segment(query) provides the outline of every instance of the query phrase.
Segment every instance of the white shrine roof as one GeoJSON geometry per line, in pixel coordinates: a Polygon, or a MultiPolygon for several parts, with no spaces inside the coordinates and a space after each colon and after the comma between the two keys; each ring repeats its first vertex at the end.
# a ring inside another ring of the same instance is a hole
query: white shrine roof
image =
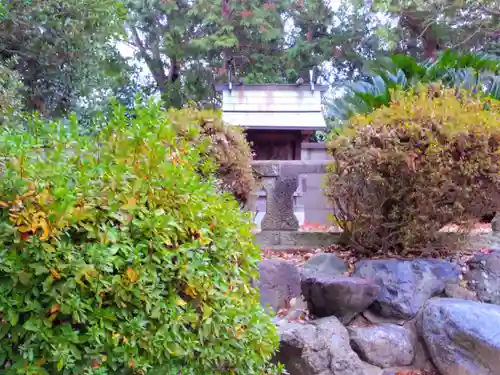
{"type": "Polygon", "coordinates": [[[315,85],[312,91],[310,84],[296,85],[238,85],[233,84],[232,89],[227,85],[218,86],[217,90],[223,92],[222,118],[226,123],[251,129],[308,130],[319,130],[327,127],[323,116],[321,100],[321,93],[327,90],[327,86],[315,85]]]}

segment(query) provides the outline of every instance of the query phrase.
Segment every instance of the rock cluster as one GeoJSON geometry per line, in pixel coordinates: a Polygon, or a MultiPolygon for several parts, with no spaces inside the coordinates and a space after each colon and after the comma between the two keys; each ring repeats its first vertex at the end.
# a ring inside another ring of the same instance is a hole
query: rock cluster
{"type": "MultiPolygon", "coordinates": [[[[344,262],[333,254],[319,254],[311,258],[300,270],[286,260],[274,259],[261,261],[259,284],[262,303],[277,312],[287,305],[286,299],[301,297],[301,309],[306,307],[314,319],[303,321],[277,318],[280,337],[280,349],[275,359],[284,364],[290,375],[385,375],[392,374],[491,375],[500,374],[500,286],[500,252],[475,256],[469,261],[463,276],[461,267],[447,260],[362,260],[357,263],[351,276],[344,262]],[[464,287],[464,277],[470,288],[464,287]]],[[[296,317],[301,314],[291,312],[287,317],[296,317]]]]}

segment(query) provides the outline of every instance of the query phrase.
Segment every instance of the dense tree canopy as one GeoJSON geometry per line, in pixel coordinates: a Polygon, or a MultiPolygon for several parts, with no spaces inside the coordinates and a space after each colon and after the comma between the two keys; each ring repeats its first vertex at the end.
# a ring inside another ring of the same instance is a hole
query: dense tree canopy
{"type": "Polygon", "coordinates": [[[442,1],[426,2],[401,0],[390,2],[383,0],[368,2],[356,0],[342,0],[334,3],[324,0],[278,0],[274,1],[244,0],[200,0],[189,2],[157,1],[133,1],[130,6],[132,16],[127,27],[129,43],[138,51],[137,57],[148,65],[158,90],[163,93],[167,104],[177,106],[188,100],[213,102],[213,82],[227,79],[228,70],[233,68],[236,75],[245,82],[259,83],[270,82],[295,82],[300,76],[307,81],[310,69],[315,69],[315,79],[321,77],[329,84],[359,75],[365,59],[371,59],[382,53],[396,52],[409,54],[420,60],[435,57],[437,52],[446,48],[454,48],[458,51],[472,51],[496,53],[498,48],[499,22],[495,0],[482,0],[447,3],[442,1]]]}
{"type": "Polygon", "coordinates": [[[496,0],[435,0],[431,1],[421,0],[373,0],[372,7],[373,11],[381,11],[397,18],[398,22],[393,29],[399,52],[403,51],[428,58],[435,56],[437,51],[449,48],[470,52],[498,52],[496,43],[500,38],[500,2],[496,0]]]}
{"type": "Polygon", "coordinates": [[[234,74],[234,79],[249,83],[293,83],[300,77],[308,81],[310,69],[314,69],[314,79],[322,78],[324,83],[333,84],[360,76],[366,59],[373,59],[382,54],[395,53],[409,54],[419,61],[435,57],[440,50],[450,48],[460,52],[478,52],[500,55],[500,24],[498,0],[424,0],[337,0],[273,0],[131,0],[127,2],[86,0],[61,2],[56,0],[13,0],[0,7],[0,64],[16,74],[23,84],[22,96],[27,109],[41,111],[48,116],[62,116],[70,109],[90,114],[103,107],[109,96],[117,96],[130,103],[137,92],[159,93],[166,106],[179,107],[190,101],[207,107],[217,103],[213,83],[227,81],[229,70],[234,74]],[[132,68],[117,51],[118,40],[132,48],[136,62],[144,65],[152,80],[140,85],[132,68]]]}
{"type": "Polygon", "coordinates": [[[24,85],[23,95],[25,105],[28,110],[37,110],[48,115],[62,115],[69,109],[74,109],[78,99],[91,93],[94,89],[110,86],[116,75],[121,58],[110,43],[122,30],[121,20],[125,15],[125,9],[116,0],[68,0],[63,2],[54,0],[15,0],[3,3],[0,13],[0,62],[18,73],[24,85]]]}

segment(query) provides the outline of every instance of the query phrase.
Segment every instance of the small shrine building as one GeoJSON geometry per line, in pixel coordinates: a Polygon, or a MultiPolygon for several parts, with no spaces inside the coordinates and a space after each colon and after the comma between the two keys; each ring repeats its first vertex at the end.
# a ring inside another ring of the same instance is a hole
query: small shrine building
{"type": "MultiPolygon", "coordinates": [[[[308,141],[315,131],[327,129],[322,109],[322,96],[329,86],[317,85],[313,83],[291,84],[252,84],[248,85],[228,83],[216,86],[217,91],[222,92],[222,118],[227,124],[244,127],[247,139],[252,145],[255,160],[298,160],[325,159],[326,151],[323,144],[312,144],[308,141]],[[317,157],[311,157],[314,152],[317,157]]],[[[331,210],[321,190],[322,176],[318,175],[304,176],[300,179],[298,187],[293,196],[293,210],[301,226],[307,221],[326,222],[331,210]],[[306,213],[304,207],[310,207],[306,213]],[[307,189],[308,194],[304,194],[307,189]]],[[[255,221],[259,227],[266,210],[266,195],[265,191],[259,191],[252,209],[256,212],[255,221]]]]}
{"type": "Polygon", "coordinates": [[[256,160],[301,160],[302,142],[308,142],[310,137],[315,131],[327,129],[322,110],[322,96],[329,86],[311,84],[253,84],[249,85],[228,83],[216,87],[217,91],[222,92],[222,120],[229,124],[244,127],[247,139],[252,145],[256,160]]]}

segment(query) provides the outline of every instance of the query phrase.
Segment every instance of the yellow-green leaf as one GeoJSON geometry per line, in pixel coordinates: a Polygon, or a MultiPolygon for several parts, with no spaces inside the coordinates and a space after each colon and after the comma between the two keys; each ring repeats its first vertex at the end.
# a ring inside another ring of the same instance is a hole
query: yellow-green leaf
{"type": "Polygon", "coordinates": [[[185,288],[184,291],[184,293],[191,297],[195,297],[197,294],[195,288],[188,284],[185,288]]]}
{"type": "Polygon", "coordinates": [[[122,209],[127,210],[131,210],[136,208],[137,206],[137,199],[133,198],[129,198],[126,204],[122,206],[122,209]]]}
{"type": "Polygon", "coordinates": [[[176,305],[179,306],[185,306],[187,304],[186,301],[185,302],[182,298],[178,298],[176,301],[176,305]]]}
{"type": "Polygon", "coordinates": [[[32,232],[32,228],[31,226],[27,226],[23,225],[24,226],[20,226],[16,229],[21,233],[25,233],[32,232]]]}
{"type": "Polygon", "coordinates": [[[205,304],[203,306],[203,315],[202,320],[204,320],[204,321],[209,317],[210,317],[213,311],[213,309],[209,306],[205,304]]]}
{"type": "Polygon", "coordinates": [[[58,312],[54,312],[56,313],[51,314],[48,319],[51,323],[52,322],[57,318],[58,314],[58,312]]]}
{"type": "Polygon", "coordinates": [[[54,253],[56,250],[51,244],[47,243],[43,243],[42,246],[44,249],[46,251],[50,253],[54,253]]]}

